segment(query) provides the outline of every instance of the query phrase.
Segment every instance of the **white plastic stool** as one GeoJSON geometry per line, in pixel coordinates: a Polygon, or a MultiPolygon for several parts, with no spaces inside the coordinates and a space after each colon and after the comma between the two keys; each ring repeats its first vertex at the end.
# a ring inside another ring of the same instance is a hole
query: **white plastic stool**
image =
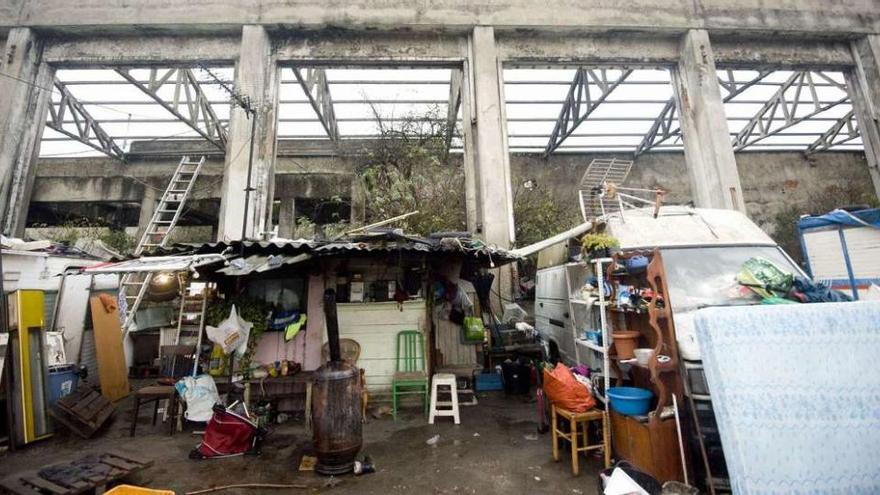
{"type": "Polygon", "coordinates": [[[434,418],[437,416],[453,416],[455,425],[460,423],[459,410],[457,391],[456,376],[452,374],[444,373],[438,373],[433,375],[432,380],[432,386],[430,403],[429,424],[434,424],[434,418]],[[447,401],[437,402],[438,386],[444,386],[449,387],[451,395],[451,401],[447,401]],[[438,409],[438,406],[445,406],[444,409],[438,409]],[[446,409],[445,407],[451,407],[451,409],[446,409]]]}

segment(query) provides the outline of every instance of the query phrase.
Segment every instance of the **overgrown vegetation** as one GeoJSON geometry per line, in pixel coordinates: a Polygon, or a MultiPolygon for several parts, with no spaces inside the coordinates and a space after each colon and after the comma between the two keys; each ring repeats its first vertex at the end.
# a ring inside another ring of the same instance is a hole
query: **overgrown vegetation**
{"type": "Polygon", "coordinates": [[[822,194],[811,199],[810,204],[806,207],[802,205],[790,205],[778,211],[773,217],[768,227],[774,240],[797,262],[802,262],[802,252],[796,223],[803,214],[823,214],[837,208],[856,205],[880,206],[876,197],[870,194],[859,191],[852,187],[837,185],[826,187],[822,194]]]}
{"type": "Polygon", "coordinates": [[[38,232],[39,236],[52,241],[70,246],[88,247],[96,241],[100,241],[103,245],[117,253],[123,255],[130,254],[136,246],[137,241],[134,236],[130,235],[123,229],[98,221],[80,217],[81,218],[69,218],[57,226],[39,225],[33,227],[38,232]]]}
{"type": "Polygon", "coordinates": [[[561,203],[550,190],[544,189],[540,185],[529,189],[521,186],[514,191],[514,209],[516,244],[521,247],[534,243],[571,228],[579,223],[579,213],[577,209],[561,203]]]}
{"type": "MultiPolygon", "coordinates": [[[[362,160],[357,172],[366,193],[366,223],[372,223],[417,210],[418,214],[394,224],[408,232],[426,235],[433,232],[466,230],[465,184],[461,156],[448,153],[446,143],[448,128],[444,114],[437,107],[420,116],[409,116],[391,121],[382,118],[374,107],[374,113],[380,136],[365,147],[362,160]]],[[[527,245],[577,225],[578,212],[559,203],[551,192],[539,187],[528,189],[519,186],[514,193],[514,211],[517,245],[527,245]]],[[[453,129],[453,134],[460,135],[459,129],[453,129]]]]}
{"type": "Polygon", "coordinates": [[[407,232],[425,235],[441,231],[462,231],[466,229],[464,182],[464,176],[460,160],[452,161],[446,149],[447,123],[436,106],[422,116],[412,115],[391,121],[384,119],[374,107],[373,111],[380,136],[366,144],[357,171],[366,195],[366,224],[372,223],[418,210],[419,213],[394,224],[407,232]]]}

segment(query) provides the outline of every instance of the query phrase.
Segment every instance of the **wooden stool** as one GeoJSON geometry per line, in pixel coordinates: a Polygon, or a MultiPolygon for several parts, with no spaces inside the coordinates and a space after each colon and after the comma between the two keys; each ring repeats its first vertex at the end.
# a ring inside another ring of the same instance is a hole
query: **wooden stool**
{"type": "Polygon", "coordinates": [[[134,395],[134,401],[133,413],[130,430],[130,436],[135,436],[137,422],[139,410],[142,403],[155,402],[152,420],[152,424],[155,426],[158,414],[159,402],[167,399],[169,403],[166,409],[170,415],[169,420],[170,428],[169,435],[173,435],[175,430],[178,405],[176,388],[173,386],[158,385],[154,386],[148,386],[136,391],[134,395]]]}
{"type": "Polygon", "coordinates": [[[430,400],[429,424],[434,424],[434,420],[436,416],[452,416],[456,425],[460,423],[457,389],[456,376],[452,374],[441,373],[433,374],[432,381],[432,386],[430,400]],[[437,396],[439,386],[447,386],[450,390],[452,400],[439,402],[437,396]],[[444,406],[444,409],[438,409],[438,406],[444,406]]]}
{"type": "Polygon", "coordinates": [[[610,467],[610,459],[611,455],[610,448],[608,419],[605,411],[594,409],[581,413],[573,412],[551,405],[552,454],[554,461],[559,461],[558,437],[560,436],[571,443],[572,471],[575,476],[579,475],[578,453],[597,449],[604,448],[604,460],[606,469],[610,467]],[[588,426],[591,421],[601,421],[603,439],[603,443],[591,446],[588,442],[588,426]],[[570,428],[568,433],[561,431],[557,419],[558,415],[569,422],[570,428]],[[578,428],[579,424],[581,428],[583,446],[578,446],[578,428]]]}

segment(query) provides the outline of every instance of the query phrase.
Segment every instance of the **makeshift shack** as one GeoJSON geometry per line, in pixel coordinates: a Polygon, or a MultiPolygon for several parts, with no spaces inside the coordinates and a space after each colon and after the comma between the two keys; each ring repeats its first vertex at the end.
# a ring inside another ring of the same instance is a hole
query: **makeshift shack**
{"type": "Polygon", "coordinates": [[[866,295],[872,284],[880,286],[880,208],[851,211],[838,209],[823,215],[802,217],[797,224],[801,240],[801,247],[806,270],[813,278],[829,285],[833,288],[847,293],[857,300],[866,295]]]}
{"type": "Polygon", "coordinates": [[[408,236],[396,231],[380,231],[333,241],[285,240],[177,245],[162,250],[156,255],[86,270],[90,273],[107,273],[133,270],[184,273],[187,284],[207,287],[203,323],[209,327],[220,324],[235,304],[238,316],[254,325],[251,348],[229,368],[227,360],[219,355],[207,339],[201,340],[196,369],[211,373],[221,385],[230,379],[250,382],[250,398],[265,397],[275,402],[278,411],[297,411],[305,408],[307,375],[326,361],[323,295],[326,288],[336,289],[340,337],[357,348],[356,357],[371,401],[389,397],[399,350],[398,337],[401,331],[416,330],[426,349],[426,373],[442,366],[463,367],[469,375],[481,367],[482,340],[466,343],[462,334],[462,318],[479,313],[481,305],[472,283],[466,282],[491,268],[517,260],[513,254],[469,238],[440,236],[431,238],[408,236]]]}

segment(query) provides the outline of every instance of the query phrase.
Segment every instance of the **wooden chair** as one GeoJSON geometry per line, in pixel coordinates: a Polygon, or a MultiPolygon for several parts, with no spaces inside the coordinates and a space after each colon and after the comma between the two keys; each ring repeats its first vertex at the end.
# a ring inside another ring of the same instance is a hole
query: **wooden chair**
{"type": "MultiPolygon", "coordinates": [[[[356,340],[348,338],[342,338],[340,341],[340,350],[343,361],[353,366],[356,366],[361,352],[361,348],[359,344],[356,340]]],[[[329,347],[329,343],[325,342],[322,347],[322,357],[324,362],[328,362],[330,358],[329,347]]]]}
{"type": "Polygon", "coordinates": [[[423,402],[424,414],[428,413],[429,388],[426,361],[424,335],[416,330],[406,330],[398,333],[396,341],[395,360],[395,371],[392,381],[392,399],[393,419],[397,419],[399,397],[405,395],[423,395],[423,402]]]}
{"type": "Polygon", "coordinates": [[[134,401],[133,412],[130,429],[130,437],[135,436],[137,422],[140,406],[147,403],[154,402],[152,421],[155,426],[158,414],[159,403],[164,400],[168,401],[166,408],[170,417],[169,420],[169,435],[173,435],[176,427],[178,408],[178,395],[174,386],[168,385],[157,385],[141,388],[134,393],[134,401]]]}
{"type": "Polygon", "coordinates": [[[559,453],[558,438],[561,437],[569,442],[571,447],[572,471],[576,477],[579,473],[579,466],[578,453],[604,448],[604,461],[606,470],[611,464],[611,457],[608,420],[605,411],[594,409],[581,413],[577,413],[551,405],[552,454],[554,461],[559,461],[559,453]],[[595,445],[589,445],[588,438],[588,426],[591,421],[601,421],[603,443],[595,445]],[[568,432],[560,430],[561,422],[557,417],[561,417],[569,422],[569,428],[568,432]],[[579,446],[578,435],[580,431],[582,439],[582,446],[579,446]]]}

